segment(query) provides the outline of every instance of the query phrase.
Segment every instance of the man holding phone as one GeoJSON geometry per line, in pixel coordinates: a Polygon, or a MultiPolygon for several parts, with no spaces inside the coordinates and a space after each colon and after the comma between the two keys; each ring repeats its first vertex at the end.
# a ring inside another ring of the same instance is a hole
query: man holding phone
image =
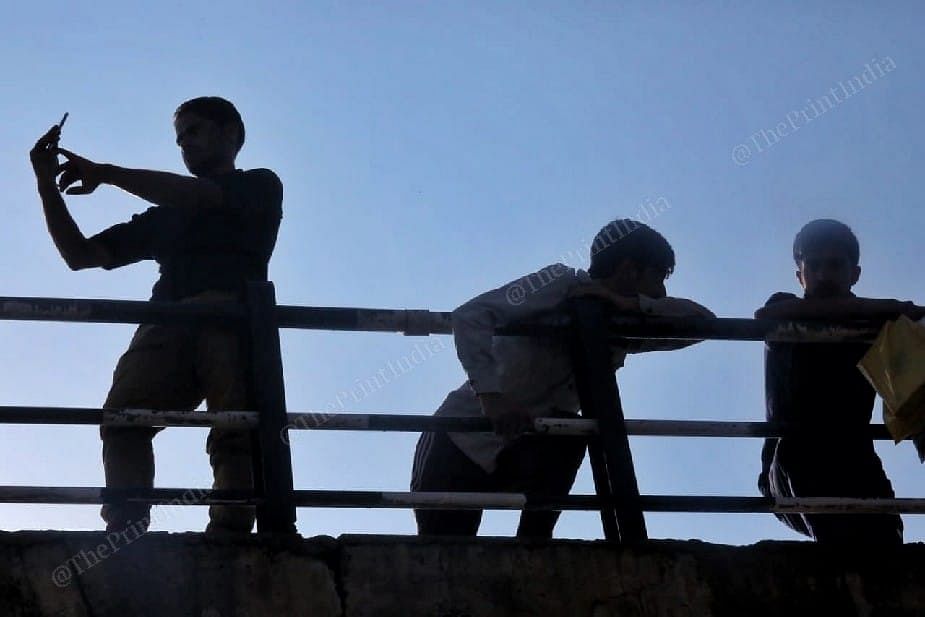
{"type": "MultiPolygon", "coordinates": [[[[95,268],[112,269],[147,259],[157,260],[161,274],[153,289],[151,300],[181,302],[242,302],[247,281],[265,281],[281,218],[282,184],[270,169],[238,170],[234,162],[245,140],[244,124],[232,103],[219,97],[201,97],[181,103],[173,116],[177,143],[190,176],[97,163],[58,147],[63,120],[40,138],[30,153],[48,230],[62,258],[72,270],[95,268]],[[69,213],[62,195],[88,195],[101,184],[113,185],[154,205],[146,210],[87,239],[69,213]],[[67,159],[59,166],[58,153],[67,159]]],[[[239,410],[249,408],[247,354],[238,331],[216,325],[188,326],[142,324],[117,366],[104,408],[120,409],[193,410],[205,399],[210,410],[239,410]]],[[[107,488],[146,488],[154,485],[153,438],[160,428],[102,426],[103,458],[107,488]]],[[[216,489],[251,489],[253,485],[250,436],[246,430],[211,429],[207,444],[216,489]]],[[[150,521],[148,504],[120,504],[103,505],[102,514],[109,531],[146,530],[150,521]]],[[[252,506],[211,506],[208,532],[249,533],[255,520],[252,506]]]]}

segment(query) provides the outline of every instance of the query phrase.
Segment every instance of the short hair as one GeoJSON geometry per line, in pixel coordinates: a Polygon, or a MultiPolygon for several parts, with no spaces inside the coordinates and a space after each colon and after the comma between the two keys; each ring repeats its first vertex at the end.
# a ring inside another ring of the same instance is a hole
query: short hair
{"type": "Polygon", "coordinates": [[[605,278],[611,276],[621,262],[628,259],[643,268],[655,268],[664,271],[668,276],[673,272],[675,265],[675,256],[672,247],[662,235],[647,225],[631,219],[617,219],[604,226],[595,237],[592,243],[591,250],[589,273],[592,278],[605,278]]]}
{"type": "Polygon", "coordinates": [[[239,152],[245,141],[245,130],[243,121],[238,111],[231,102],[223,98],[215,96],[206,96],[191,99],[184,102],[177,108],[174,115],[175,120],[182,113],[191,113],[211,121],[222,127],[230,125],[234,126],[238,132],[237,148],[239,152]]]}
{"type": "Polygon", "coordinates": [[[839,221],[831,219],[817,219],[806,224],[796,235],[793,245],[793,257],[798,267],[806,254],[824,248],[833,248],[846,254],[855,267],[859,264],[859,241],[849,226],[839,221]]]}

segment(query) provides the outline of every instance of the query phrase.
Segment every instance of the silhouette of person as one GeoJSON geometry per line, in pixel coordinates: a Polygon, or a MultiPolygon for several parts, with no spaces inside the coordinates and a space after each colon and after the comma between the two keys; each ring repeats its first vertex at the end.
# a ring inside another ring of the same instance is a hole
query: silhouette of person
{"type": "MultiPolygon", "coordinates": [[[[282,184],[270,169],[239,170],[234,163],[246,137],[243,122],[233,103],[218,97],[199,97],[182,103],[174,114],[175,138],[190,176],[97,163],[58,146],[60,126],[53,127],[35,143],[31,156],[48,230],[62,258],[73,271],[88,268],[113,269],[151,258],[160,265],[160,275],[152,291],[151,300],[179,302],[242,302],[247,281],[267,281],[267,270],[281,220],[282,184]],[[154,205],[142,212],[87,239],[70,214],[62,195],[91,195],[100,184],[113,185],[154,205]],[[67,159],[58,166],[57,154],[67,159]]],[[[142,324],[118,362],[104,407],[116,409],[193,410],[205,399],[210,410],[248,409],[248,360],[242,336],[235,329],[219,325],[170,325],[142,324]]],[[[152,487],[154,479],[153,436],[162,429],[151,427],[102,426],[103,460],[107,488],[152,487]]],[[[207,443],[216,489],[249,489],[253,487],[250,435],[247,431],[212,428],[207,443]]],[[[150,505],[114,502],[103,506],[101,513],[109,531],[146,530],[150,521],[150,505]]],[[[208,532],[250,532],[254,522],[253,506],[211,506],[208,532]]]]}

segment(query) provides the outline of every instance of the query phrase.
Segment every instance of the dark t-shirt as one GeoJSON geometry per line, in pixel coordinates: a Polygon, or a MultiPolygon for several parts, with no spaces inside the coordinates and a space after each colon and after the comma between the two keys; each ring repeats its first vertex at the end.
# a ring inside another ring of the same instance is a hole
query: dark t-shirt
{"type": "MultiPolygon", "coordinates": [[[[862,433],[870,422],[875,399],[875,391],[857,368],[857,364],[870,347],[868,343],[767,343],[765,355],[766,414],[768,420],[785,423],[856,428],[862,433]]],[[[765,306],[784,300],[797,299],[794,294],[778,293],[771,297],[765,306]]]]}
{"type": "Polygon", "coordinates": [[[112,226],[91,238],[107,248],[114,260],[106,266],[108,270],[150,258],[160,265],[160,277],[152,289],[152,300],[175,301],[206,291],[224,291],[243,296],[247,281],[266,281],[269,260],[275,244],[282,215],[282,185],[278,177],[269,169],[253,169],[209,177],[222,188],[223,202],[220,206],[198,208],[163,206],[155,206],[132,217],[130,221],[112,226]]]}
{"type": "MultiPolygon", "coordinates": [[[[865,343],[772,343],[766,343],[765,363],[766,418],[770,422],[825,428],[839,427],[838,437],[820,437],[818,433],[813,436],[787,438],[789,445],[806,451],[807,456],[820,461],[837,459],[862,447],[865,452],[873,447],[866,431],[871,419],[876,394],[856,365],[870,347],[865,343]]],[[[758,484],[764,493],[767,489],[765,483],[775,450],[781,440],[774,438],[766,440],[762,454],[763,470],[758,484]]],[[[794,294],[776,293],[767,301],[766,306],[781,301],[797,299],[794,294]]]]}

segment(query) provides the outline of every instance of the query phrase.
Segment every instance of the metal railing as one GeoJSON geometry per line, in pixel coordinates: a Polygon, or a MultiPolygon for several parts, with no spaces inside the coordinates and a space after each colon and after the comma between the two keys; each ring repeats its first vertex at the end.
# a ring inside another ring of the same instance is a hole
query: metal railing
{"type": "MultiPolygon", "coordinates": [[[[279,335],[280,328],[399,333],[417,336],[452,333],[449,312],[284,306],[277,305],[272,283],[251,283],[244,303],[184,304],[180,303],[0,297],[0,320],[58,321],[62,322],[187,324],[219,321],[241,329],[249,343],[252,410],[210,412],[9,406],[0,408],[0,423],[150,426],[218,426],[251,430],[254,437],[254,491],[165,488],[114,489],[110,488],[0,486],[0,503],[90,504],[132,502],[173,506],[193,490],[198,497],[192,505],[232,504],[256,506],[258,532],[294,533],[297,507],[599,510],[606,539],[635,542],[647,538],[643,512],[830,513],[893,512],[925,514],[925,499],[779,498],[724,496],[639,495],[628,436],[760,438],[804,434],[807,429],[760,422],[625,420],[611,358],[613,342],[639,339],[852,342],[871,342],[880,328],[874,323],[822,324],[722,318],[615,318],[598,299],[578,298],[572,300],[566,317],[499,328],[498,335],[562,336],[569,345],[583,417],[579,419],[542,418],[535,421],[535,432],[550,435],[580,435],[587,438],[596,494],[555,497],[509,493],[446,493],[295,490],[288,433],[293,430],[484,432],[492,429],[487,419],[384,414],[287,413],[279,335]]],[[[872,439],[890,439],[883,425],[871,425],[868,432],[872,439]]]]}

